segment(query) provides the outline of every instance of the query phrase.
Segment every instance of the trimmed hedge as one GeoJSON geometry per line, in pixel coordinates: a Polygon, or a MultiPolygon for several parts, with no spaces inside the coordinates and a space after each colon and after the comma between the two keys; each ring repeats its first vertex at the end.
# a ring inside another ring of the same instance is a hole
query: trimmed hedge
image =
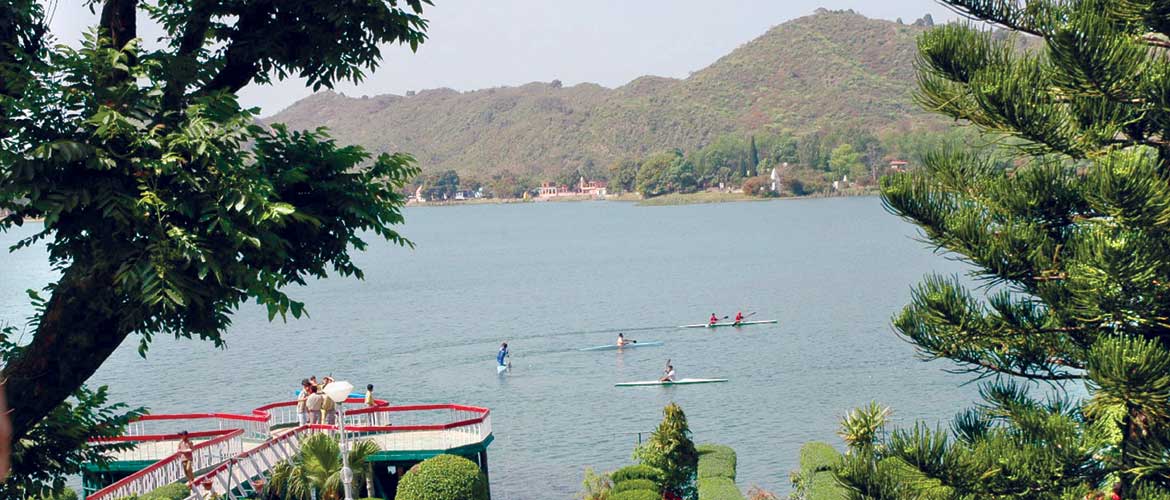
{"type": "Polygon", "coordinates": [[[838,484],[831,469],[841,461],[841,454],[831,446],[822,442],[809,442],[802,446],[800,453],[800,477],[804,484],[805,493],[808,500],[843,500],[848,497],[845,488],[838,484]]]}
{"type": "Polygon", "coordinates": [[[182,500],[187,498],[190,494],[190,489],[181,483],[173,483],[156,489],[141,495],[133,495],[119,498],[118,500],[182,500]]]}
{"type": "Polygon", "coordinates": [[[474,462],[459,456],[444,454],[427,459],[408,470],[397,487],[396,500],[488,500],[488,484],[486,476],[474,462]]]}
{"type": "Polygon", "coordinates": [[[709,477],[698,480],[698,496],[700,500],[744,500],[745,498],[733,481],[731,479],[723,477],[709,477]]]}
{"type": "Polygon", "coordinates": [[[658,492],[660,489],[659,485],[653,481],[646,479],[631,479],[615,483],[611,491],[616,493],[619,492],[633,490],[645,490],[658,492]]]}
{"type": "Polygon", "coordinates": [[[710,444],[704,444],[696,447],[699,453],[699,458],[697,475],[699,479],[719,477],[726,478],[734,482],[736,478],[736,468],[737,464],[735,451],[731,448],[726,446],[710,444]]]}
{"type": "Polygon", "coordinates": [[[662,475],[661,471],[649,466],[637,464],[639,465],[632,465],[621,468],[611,474],[610,477],[614,484],[632,479],[645,479],[657,483],[662,482],[662,475]]]}
{"type": "Polygon", "coordinates": [[[841,459],[840,453],[830,445],[822,442],[810,442],[803,445],[800,451],[800,466],[803,471],[817,471],[828,470],[841,459]]]}
{"type": "Polygon", "coordinates": [[[661,494],[654,491],[642,490],[629,490],[610,495],[607,500],[661,500],[662,498],[661,494]]]}

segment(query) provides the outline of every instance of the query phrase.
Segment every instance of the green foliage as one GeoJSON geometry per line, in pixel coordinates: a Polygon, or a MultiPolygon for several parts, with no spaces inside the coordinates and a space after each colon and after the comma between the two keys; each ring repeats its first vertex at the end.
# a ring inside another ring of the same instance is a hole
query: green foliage
{"type": "MultiPolygon", "coordinates": [[[[329,496],[337,497],[345,490],[341,478],[342,463],[340,447],[337,439],[327,433],[318,433],[309,436],[302,443],[300,451],[292,460],[281,462],[274,467],[270,479],[265,486],[266,492],[272,495],[277,495],[286,500],[307,500],[329,496]]],[[[380,448],[372,441],[366,440],[351,443],[348,459],[353,473],[355,492],[363,492],[366,483],[367,460],[370,456],[378,452],[380,448]]]]}
{"type": "Polygon", "coordinates": [[[645,479],[660,483],[663,479],[663,475],[662,471],[648,465],[639,464],[622,467],[609,475],[614,482],[620,482],[637,479],[645,479]]]}
{"type": "Polygon", "coordinates": [[[592,468],[585,468],[584,477],[582,484],[582,492],[576,497],[580,500],[607,500],[614,486],[608,475],[596,473],[592,468]]]}
{"type": "MultiPolygon", "coordinates": [[[[190,496],[191,492],[189,488],[185,485],[180,483],[173,483],[140,495],[132,495],[118,498],[117,500],[184,500],[190,496]]],[[[76,500],[76,494],[72,497],[76,500]]]]}
{"type": "Polygon", "coordinates": [[[705,478],[700,478],[697,483],[698,500],[744,500],[744,496],[736,486],[733,480],[725,477],[709,477],[705,478]]]}
{"type": "Polygon", "coordinates": [[[726,478],[734,481],[736,477],[736,455],[733,449],[726,446],[711,444],[703,444],[696,447],[699,456],[696,476],[700,479],[718,477],[726,478]]]}
{"type": "Polygon", "coordinates": [[[37,500],[78,500],[78,495],[72,488],[65,488],[56,493],[39,497],[33,496],[32,499],[37,500]]]}
{"type": "Polygon", "coordinates": [[[611,491],[615,493],[632,490],[645,490],[657,492],[659,491],[659,485],[654,481],[647,479],[632,479],[615,483],[611,491]]]}
{"type": "Polygon", "coordinates": [[[677,404],[671,402],[663,409],[664,419],[648,440],[635,450],[634,457],[642,463],[662,472],[662,479],[660,483],[665,491],[673,493],[684,499],[693,499],[695,495],[694,483],[697,471],[698,453],[692,440],[685,414],[677,404]]]}
{"type": "MultiPolygon", "coordinates": [[[[66,402],[129,335],[138,335],[140,354],[157,335],[206,339],[222,347],[231,312],[252,301],[268,309],[269,318],[305,315],[305,308],[283,290],[329,274],[362,277],[349,252],[363,249],[371,236],[409,245],[392,227],[403,222],[401,189],[416,172],[411,157],[399,154],[372,155],[358,147],[340,146],[322,131],[293,132],[283,126],[259,127],[255,110],[241,109],[234,95],[245,86],[296,75],[317,89],[345,80],[356,81],[379,64],[384,43],[404,43],[414,48],[425,39],[421,0],[392,0],[335,5],[313,2],[276,3],[167,1],[139,2],[108,0],[92,5],[101,9],[100,25],[90,29],[76,48],[53,43],[44,9],[22,1],[0,18],[0,209],[12,212],[0,222],[0,231],[40,217],[44,225],[14,246],[18,249],[43,241],[60,280],[46,286],[50,296],[36,314],[31,342],[3,366],[15,441],[33,443],[23,461],[43,467],[9,484],[36,486],[72,472],[83,435],[97,427],[79,411],[100,393],[78,396],[78,406],[66,402]],[[139,44],[138,17],[160,24],[169,35],[156,44],[139,44]],[[84,421],[73,430],[48,431],[70,419],[84,421]]],[[[96,419],[112,421],[116,407],[96,419]]]]}
{"type": "MultiPolygon", "coordinates": [[[[453,455],[439,455],[426,460],[411,468],[403,477],[397,488],[396,499],[401,500],[488,500],[488,486],[486,476],[475,463],[465,458],[453,455]]],[[[610,500],[615,498],[610,496],[610,500]]]]}
{"type": "Polygon", "coordinates": [[[138,500],[184,500],[191,494],[190,490],[186,485],[178,483],[163,486],[147,493],[138,496],[138,500]]]}
{"type": "Polygon", "coordinates": [[[661,500],[662,496],[655,491],[641,490],[629,490],[618,493],[611,494],[608,500],[661,500]]]}
{"type": "Polygon", "coordinates": [[[1170,234],[1165,230],[1170,199],[1170,156],[1167,144],[1170,72],[1164,62],[1170,4],[1163,1],[1119,2],[1015,2],[947,0],[959,13],[1043,39],[1035,51],[1020,51],[1018,39],[971,24],[949,24],[923,34],[919,41],[917,100],[927,109],[972,124],[1007,146],[1010,158],[962,148],[939,148],[925,156],[922,169],[887,177],[882,181],[882,198],[889,210],[919,226],[932,245],[969,264],[971,277],[985,285],[973,289],[957,277],[929,276],[912,291],[911,301],[893,320],[896,333],[915,345],[924,359],[947,358],[961,370],[991,381],[981,385],[982,404],[958,414],[948,429],[919,423],[884,434],[867,411],[852,414],[842,425],[849,449],[835,472],[854,498],[1146,498],[1170,496],[1170,376],[1170,301],[1170,234]]]}

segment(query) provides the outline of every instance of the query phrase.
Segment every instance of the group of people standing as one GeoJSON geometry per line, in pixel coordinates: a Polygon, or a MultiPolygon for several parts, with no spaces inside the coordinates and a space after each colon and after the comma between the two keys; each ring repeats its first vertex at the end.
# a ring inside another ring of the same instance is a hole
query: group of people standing
{"type": "MultiPolygon", "coordinates": [[[[335,425],[339,415],[339,411],[335,402],[324,394],[325,387],[335,379],[327,375],[319,383],[315,375],[301,381],[302,388],[298,393],[297,405],[298,421],[299,425],[324,423],[330,425],[335,425]]],[[[364,402],[365,406],[374,406],[373,385],[367,384],[364,402]]]]}

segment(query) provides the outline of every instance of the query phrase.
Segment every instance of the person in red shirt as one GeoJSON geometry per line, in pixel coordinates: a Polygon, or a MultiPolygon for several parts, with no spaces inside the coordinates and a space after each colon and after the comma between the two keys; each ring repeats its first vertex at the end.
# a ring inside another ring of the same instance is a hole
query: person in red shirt
{"type": "Polygon", "coordinates": [[[712,313],[710,318],[709,321],[709,326],[712,325],[716,324],[718,320],[718,317],[714,314],[716,313],[712,313]]]}
{"type": "Polygon", "coordinates": [[[741,310],[736,315],[734,323],[736,325],[738,325],[743,321],[744,317],[741,310]]]}

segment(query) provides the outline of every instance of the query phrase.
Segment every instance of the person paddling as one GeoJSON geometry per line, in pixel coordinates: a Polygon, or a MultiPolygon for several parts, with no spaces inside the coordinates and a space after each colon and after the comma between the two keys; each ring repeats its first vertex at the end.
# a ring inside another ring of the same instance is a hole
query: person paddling
{"type": "Polygon", "coordinates": [[[504,343],[502,343],[497,355],[497,361],[499,366],[507,366],[505,360],[506,357],[510,356],[508,349],[508,345],[505,341],[504,343]]]}
{"type": "Polygon", "coordinates": [[[742,311],[738,311],[735,317],[734,323],[733,324],[737,326],[741,324],[744,319],[744,315],[743,315],[742,311]]]}
{"type": "Polygon", "coordinates": [[[635,340],[629,340],[625,339],[623,333],[619,333],[616,344],[619,348],[629,344],[633,344],[638,342],[635,340]]]}
{"type": "Polygon", "coordinates": [[[668,361],[663,377],[658,380],[661,382],[676,382],[676,373],[672,365],[668,361]]]}
{"type": "Polygon", "coordinates": [[[709,322],[708,326],[713,326],[717,323],[719,318],[717,317],[715,313],[712,313],[709,322]]]}

